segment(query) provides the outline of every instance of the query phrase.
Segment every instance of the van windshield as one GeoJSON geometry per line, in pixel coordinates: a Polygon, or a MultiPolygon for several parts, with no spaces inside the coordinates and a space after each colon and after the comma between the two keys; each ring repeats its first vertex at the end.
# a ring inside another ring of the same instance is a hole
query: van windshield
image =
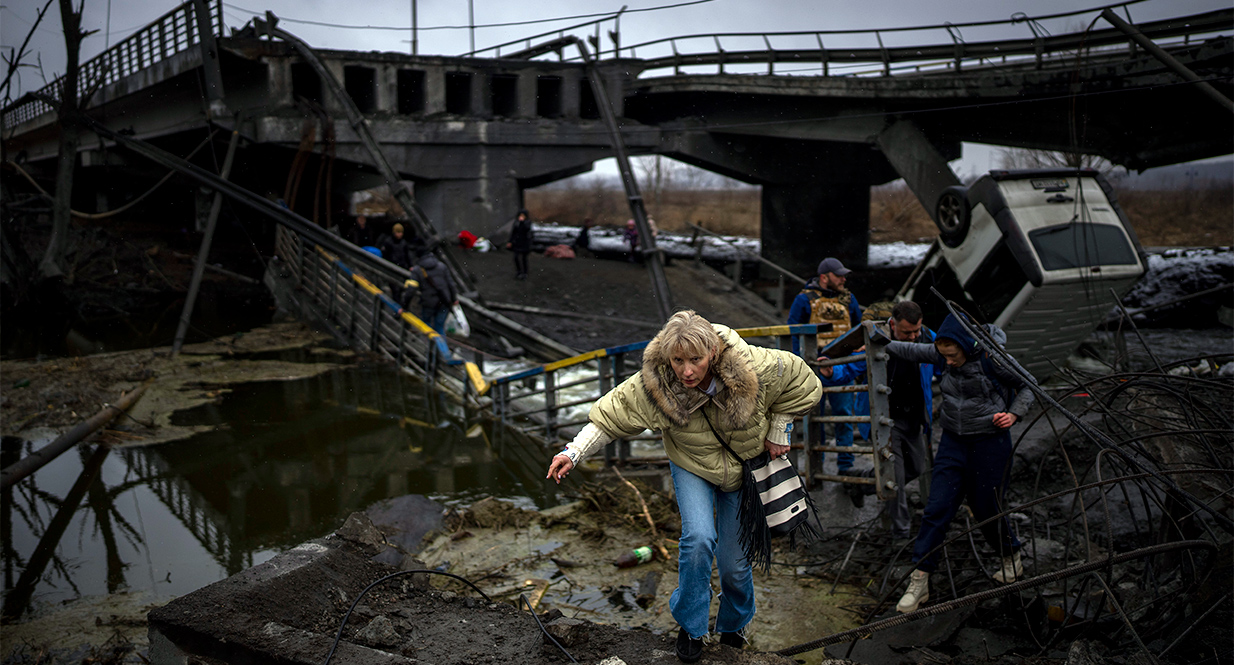
{"type": "Polygon", "coordinates": [[[1043,269],[1049,271],[1103,265],[1136,265],[1137,257],[1121,228],[1113,225],[1084,223],[1078,222],[1038,229],[1028,233],[1029,237],[1040,259],[1043,269]]]}

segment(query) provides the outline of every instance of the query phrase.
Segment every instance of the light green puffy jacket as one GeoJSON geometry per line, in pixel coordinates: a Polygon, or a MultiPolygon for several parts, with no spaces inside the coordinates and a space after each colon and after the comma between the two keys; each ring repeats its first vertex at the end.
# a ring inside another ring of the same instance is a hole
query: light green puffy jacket
{"type": "Polygon", "coordinates": [[[801,415],[813,408],[822,396],[820,380],[801,358],[789,352],[750,346],[728,327],[712,324],[724,346],[710,369],[721,386],[713,398],[696,388],[686,388],[671,369],[670,350],[661,348],[658,336],[644,349],[642,370],[603,396],[590,410],[589,420],[613,438],[631,437],[648,429],[661,431],[666,452],[672,462],[729,492],[737,489],[741,482],[741,467],[718,442],[703,414],[741,459],[753,458],[763,451],[771,415],[801,415]]]}

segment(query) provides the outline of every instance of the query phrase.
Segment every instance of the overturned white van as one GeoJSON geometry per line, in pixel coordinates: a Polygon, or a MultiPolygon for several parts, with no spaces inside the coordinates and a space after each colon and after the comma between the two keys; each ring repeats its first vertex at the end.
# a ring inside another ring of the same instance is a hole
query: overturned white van
{"type": "Polygon", "coordinates": [[[1144,254],[1108,182],[1095,170],[1054,169],[1025,171],[992,171],[967,187],[950,187],[942,193],[933,212],[941,234],[898,295],[922,304],[927,325],[937,326],[947,310],[929,291],[932,286],[982,322],[996,323],[1008,333],[1008,351],[1041,381],[1049,377],[1106,317],[1118,297],[1126,293],[1145,272],[1144,254]]]}

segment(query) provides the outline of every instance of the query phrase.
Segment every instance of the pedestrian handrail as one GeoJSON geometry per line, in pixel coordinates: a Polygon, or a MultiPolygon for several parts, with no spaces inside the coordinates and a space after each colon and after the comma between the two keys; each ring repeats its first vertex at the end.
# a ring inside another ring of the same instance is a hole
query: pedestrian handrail
{"type": "MultiPolygon", "coordinates": [[[[1125,58],[1129,40],[1126,34],[1113,28],[1054,35],[1043,34],[1036,21],[1061,15],[1031,18],[1022,17],[1004,21],[868,30],[850,30],[701,34],[671,37],[626,46],[632,58],[638,50],[661,49],[672,52],[662,56],[641,59],[642,72],[672,68],[675,74],[682,74],[682,68],[692,66],[717,66],[719,75],[726,73],[725,67],[734,65],[767,64],[767,74],[775,74],[776,64],[817,63],[822,76],[853,75],[882,75],[935,71],[954,73],[973,66],[1022,64],[1038,69],[1044,68],[1047,60],[1071,64],[1078,51],[1110,49],[1112,57],[1125,58]],[[1025,22],[1032,32],[1031,37],[982,41],[963,41],[957,28],[998,24],[1011,25],[1025,22]],[[932,31],[946,31],[951,41],[923,45],[885,46],[883,35],[898,32],[932,31]],[[877,44],[866,47],[827,47],[825,38],[840,36],[872,35],[877,44]],[[815,47],[774,48],[771,43],[773,38],[813,41],[815,47]],[[730,41],[762,42],[761,48],[725,49],[724,39],[730,41]],[[682,52],[683,47],[693,42],[703,45],[694,53],[682,52]]],[[[1200,14],[1136,24],[1137,29],[1152,40],[1177,39],[1179,45],[1187,45],[1200,38],[1234,30],[1234,10],[1222,9],[1200,14]]],[[[1102,7],[1080,12],[1099,15],[1102,7]]]]}
{"type": "MultiPolygon", "coordinates": [[[[869,393],[870,415],[823,415],[821,402],[816,412],[799,417],[791,448],[802,452],[798,469],[808,480],[873,485],[880,499],[895,491],[892,458],[889,453],[891,421],[888,415],[886,366],[887,352],[880,350],[870,354],[850,354],[851,350],[866,344],[874,332],[874,324],[869,321],[830,343],[826,350],[837,356],[821,362],[809,361],[812,366],[867,362],[867,383],[823,388],[826,393],[869,393]],[[824,475],[815,460],[817,453],[841,451],[874,456],[875,477],[824,475]],[[838,448],[817,443],[818,433],[814,429],[827,423],[870,424],[872,445],[838,448]]],[[[523,432],[540,440],[546,448],[556,447],[562,439],[571,438],[589,419],[574,409],[591,404],[638,370],[626,366],[631,353],[641,352],[650,340],[599,349],[544,365],[533,367],[491,379],[493,413],[503,426],[516,427],[526,422],[523,432]],[[567,390],[593,385],[595,389],[567,390]]],[[[733,329],[742,339],[772,338],[774,348],[788,349],[795,337],[803,357],[814,356],[816,335],[831,331],[831,323],[817,323],[733,329]]],[[[665,463],[664,456],[632,456],[630,440],[659,440],[659,432],[611,442],[605,450],[605,464],[614,465],[665,463]]]]}
{"type": "MultiPolygon", "coordinates": [[[[91,91],[120,80],[201,43],[200,26],[192,0],[183,3],[98,55],[80,65],[78,77],[78,95],[81,100],[91,91]]],[[[3,110],[3,126],[9,128],[56,110],[44,100],[26,95],[3,110]]],[[[210,25],[216,37],[225,35],[221,0],[207,0],[210,25]]],[[[44,97],[60,100],[64,85],[63,74],[37,91],[44,97]]]]}
{"type": "Polygon", "coordinates": [[[489,392],[490,384],[484,377],[478,362],[464,360],[458,351],[451,348],[446,338],[416,316],[406,311],[387,293],[337,256],[285,226],[276,229],[276,250],[281,265],[286,267],[288,277],[299,286],[300,308],[311,316],[328,324],[334,334],[357,350],[368,351],[387,357],[398,366],[424,378],[461,402],[475,401],[489,392]]]}

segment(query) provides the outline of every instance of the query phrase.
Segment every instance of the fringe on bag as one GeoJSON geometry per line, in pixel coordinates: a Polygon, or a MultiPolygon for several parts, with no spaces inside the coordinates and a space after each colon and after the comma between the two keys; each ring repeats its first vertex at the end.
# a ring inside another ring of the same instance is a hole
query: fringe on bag
{"type": "Polygon", "coordinates": [[[812,497],[803,487],[794,467],[789,483],[796,483],[791,493],[796,499],[804,502],[806,509],[799,512],[791,521],[779,525],[773,529],[768,523],[768,515],[763,500],[771,485],[772,478],[767,478],[762,482],[757,480],[754,473],[754,463],[764,456],[770,462],[770,453],[764,452],[761,456],[741,463],[743,475],[739,505],[740,543],[746,558],[752,567],[768,573],[772,562],[772,544],[775,537],[788,536],[790,548],[795,548],[800,536],[802,543],[809,543],[822,538],[821,529],[815,525],[818,521],[816,506],[812,497]]]}
{"type": "Polygon", "coordinates": [[[750,566],[768,573],[772,560],[772,541],[774,537],[788,535],[791,547],[796,547],[798,534],[807,543],[821,538],[821,529],[810,522],[818,522],[815,503],[797,475],[795,467],[786,459],[779,466],[783,467],[783,474],[769,468],[774,462],[769,452],[765,451],[751,460],[742,460],[716,430],[703,409],[704,417],[718,442],[740,464],[742,471],[738,513],[740,529],[739,543],[750,566]],[[773,528],[768,522],[768,515],[764,500],[778,509],[786,504],[792,506],[800,503],[799,509],[789,511],[791,516],[784,520],[782,515],[777,515],[777,523],[773,528]],[[756,477],[755,468],[760,470],[761,481],[756,477]]]}

